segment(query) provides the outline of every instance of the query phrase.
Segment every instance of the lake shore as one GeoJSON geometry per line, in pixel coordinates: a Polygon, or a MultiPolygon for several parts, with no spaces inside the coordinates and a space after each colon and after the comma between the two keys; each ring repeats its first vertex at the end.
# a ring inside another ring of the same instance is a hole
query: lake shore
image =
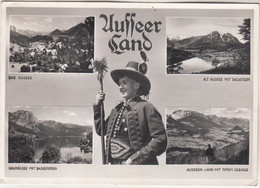
{"type": "Polygon", "coordinates": [[[197,50],[184,50],[176,49],[168,47],[167,50],[167,73],[170,74],[178,73],[185,74],[250,74],[250,63],[248,58],[248,54],[249,50],[247,48],[235,49],[228,49],[224,51],[210,50],[205,50],[201,51],[197,50]],[[172,70],[176,65],[179,66],[178,71],[176,72],[168,70],[170,66],[172,70]]]}

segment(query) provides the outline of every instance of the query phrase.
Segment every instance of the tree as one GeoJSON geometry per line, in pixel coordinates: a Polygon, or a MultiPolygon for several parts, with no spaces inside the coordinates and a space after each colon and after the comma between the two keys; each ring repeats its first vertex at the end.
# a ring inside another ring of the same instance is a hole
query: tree
{"type": "Polygon", "coordinates": [[[60,159],[61,156],[60,149],[57,148],[52,146],[47,146],[44,150],[44,151],[41,158],[42,163],[58,163],[60,159]]]}
{"type": "Polygon", "coordinates": [[[45,47],[43,50],[43,55],[46,55],[47,53],[47,51],[45,47]]]}
{"type": "Polygon", "coordinates": [[[94,17],[87,17],[85,20],[85,24],[87,29],[91,36],[92,35],[94,34],[94,17]]]}
{"type": "Polygon", "coordinates": [[[13,52],[14,50],[14,46],[10,48],[10,52],[13,52]]]}
{"type": "Polygon", "coordinates": [[[35,152],[32,146],[32,144],[30,140],[26,139],[22,136],[16,136],[14,137],[9,137],[8,148],[8,162],[11,163],[33,163],[34,161],[35,152]]]}
{"type": "Polygon", "coordinates": [[[240,26],[239,27],[239,33],[243,36],[243,40],[247,41],[246,42],[244,46],[244,48],[239,51],[238,56],[235,60],[237,67],[239,67],[239,71],[243,74],[250,74],[250,35],[251,31],[250,24],[250,20],[251,19],[247,18],[243,20],[243,24],[240,26]]]}
{"type": "Polygon", "coordinates": [[[37,63],[37,66],[42,66],[43,63],[40,59],[37,63]]]}
{"type": "Polygon", "coordinates": [[[35,66],[34,67],[33,65],[32,70],[34,73],[37,69],[37,67],[35,66]]]}
{"type": "Polygon", "coordinates": [[[212,65],[215,66],[216,70],[217,69],[217,65],[221,62],[215,57],[212,61],[212,65]]]}
{"type": "Polygon", "coordinates": [[[20,72],[30,72],[30,68],[31,69],[29,65],[23,65],[20,70],[22,71],[20,72]]]}
{"type": "Polygon", "coordinates": [[[237,26],[241,29],[239,29],[239,34],[243,35],[243,40],[244,40],[249,43],[250,41],[250,32],[251,34],[250,29],[250,20],[251,19],[248,18],[244,19],[243,24],[241,26],[237,26]]]}

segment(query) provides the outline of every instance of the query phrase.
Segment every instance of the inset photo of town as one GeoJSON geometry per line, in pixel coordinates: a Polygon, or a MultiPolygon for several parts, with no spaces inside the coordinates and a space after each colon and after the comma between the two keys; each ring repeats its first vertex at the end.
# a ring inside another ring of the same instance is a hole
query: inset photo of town
{"type": "Polygon", "coordinates": [[[93,128],[92,109],[88,107],[65,107],[43,106],[9,106],[8,121],[8,163],[44,163],[67,164],[92,164],[92,147],[93,143],[92,134],[93,128]]]}
{"type": "Polygon", "coordinates": [[[55,17],[53,16],[25,16],[9,16],[10,35],[9,56],[9,72],[14,73],[34,73],[93,73],[93,67],[92,63],[94,58],[94,17],[79,17],[59,16],[55,17]]]}
{"type": "Polygon", "coordinates": [[[168,108],[166,111],[167,116],[166,121],[168,140],[168,147],[166,153],[166,164],[211,164],[244,165],[249,165],[249,143],[250,109],[246,108],[238,108],[234,109],[224,108],[168,108]]]}
{"type": "Polygon", "coordinates": [[[250,18],[222,18],[218,17],[214,18],[205,18],[202,17],[198,18],[167,18],[166,24],[167,44],[167,60],[166,73],[169,74],[235,74],[250,75],[250,48],[251,26],[251,22],[250,18]]]}

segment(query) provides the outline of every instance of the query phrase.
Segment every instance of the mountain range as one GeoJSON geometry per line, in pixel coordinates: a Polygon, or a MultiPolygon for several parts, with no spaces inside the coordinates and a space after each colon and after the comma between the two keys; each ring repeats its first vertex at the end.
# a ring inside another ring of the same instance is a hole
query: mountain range
{"type": "Polygon", "coordinates": [[[167,129],[174,129],[178,131],[179,132],[187,133],[189,135],[199,134],[203,134],[207,133],[212,130],[225,130],[228,132],[232,132],[232,131],[240,129],[242,133],[244,133],[249,130],[249,120],[247,119],[239,118],[235,118],[219,117],[215,115],[205,115],[202,113],[186,110],[178,110],[176,111],[175,111],[171,114],[167,116],[167,129]]]}
{"type": "Polygon", "coordinates": [[[37,32],[29,30],[18,30],[14,27],[16,26],[10,26],[10,42],[19,44],[19,45],[24,47],[28,47],[30,42],[41,41],[52,41],[55,36],[57,37],[62,35],[69,36],[77,36],[82,35],[86,36],[90,34],[91,32],[85,24],[81,23],[80,23],[75,26],[72,27],[67,30],[62,31],[58,29],[56,29],[48,33],[44,32],[46,33],[37,32]]]}
{"type": "Polygon", "coordinates": [[[48,35],[48,32],[38,32],[27,29],[25,30],[17,29],[17,31],[15,30],[17,32],[30,38],[38,35],[48,35]]]}
{"type": "Polygon", "coordinates": [[[11,113],[10,111],[8,116],[9,120],[9,131],[12,131],[18,133],[24,133],[41,136],[82,136],[84,132],[88,132],[88,133],[92,132],[92,126],[81,126],[76,124],[68,123],[63,123],[52,120],[42,121],[44,120],[38,120],[37,118],[32,112],[23,110],[18,110],[18,111],[11,113]]]}
{"type": "Polygon", "coordinates": [[[181,48],[182,49],[200,49],[209,48],[213,49],[220,48],[237,47],[242,45],[242,43],[234,36],[230,33],[226,33],[222,34],[218,31],[214,31],[206,35],[200,36],[195,36],[182,39],[178,38],[169,38],[167,39],[167,43],[168,47],[173,47],[177,49],[181,48]]]}

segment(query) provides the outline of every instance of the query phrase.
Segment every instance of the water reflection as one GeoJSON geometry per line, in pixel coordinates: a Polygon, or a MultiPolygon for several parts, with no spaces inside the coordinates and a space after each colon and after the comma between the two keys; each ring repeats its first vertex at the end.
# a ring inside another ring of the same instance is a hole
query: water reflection
{"type": "Polygon", "coordinates": [[[38,160],[40,159],[44,150],[47,146],[53,146],[59,148],[61,153],[61,158],[62,160],[66,160],[71,157],[79,156],[83,158],[83,159],[87,159],[91,160],[92,158],[92,152],[84,154],[84,152],[81,152],[79,147],[80,141],[82,137],[50,137],[52,138],[48,138],[41,140],[36,140],[34,144],[35,154],[35,159],[38,160]]]}
{"type": "Polygon", "coordinates": [[[211,62],[208,62],[202,59],[196,57],[194,58],[193,58],[183,61],[181,67],[184,69],[179,71],[181,74],[186,74],[197,73],[199,72],[208,70],[213,69],[216,67],[214,66],[213,66],[211,62]]]}

